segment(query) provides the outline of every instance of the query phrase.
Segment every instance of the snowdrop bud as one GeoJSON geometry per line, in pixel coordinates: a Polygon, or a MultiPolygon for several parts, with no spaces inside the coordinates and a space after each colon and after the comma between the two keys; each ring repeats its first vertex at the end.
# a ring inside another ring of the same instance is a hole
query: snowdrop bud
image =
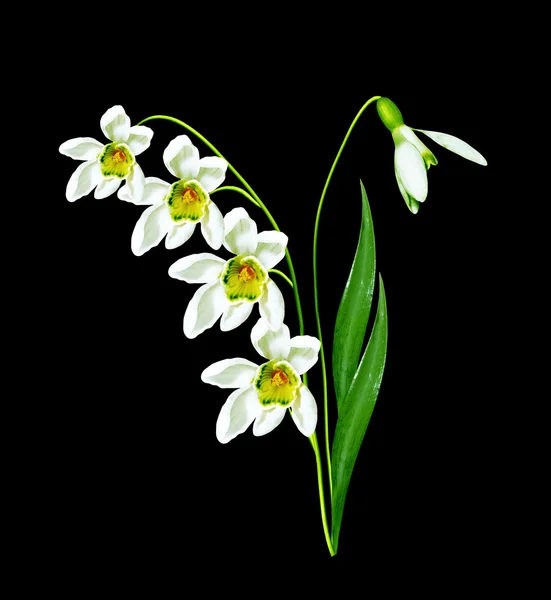
{"type": "Polygon", "coordinates": [[[401,113],[397,106],[388,98],[383,97],[377,100],[377,111],[384,125],[392,132],[397,127],[404,124],[404,121],[401,113]]]}

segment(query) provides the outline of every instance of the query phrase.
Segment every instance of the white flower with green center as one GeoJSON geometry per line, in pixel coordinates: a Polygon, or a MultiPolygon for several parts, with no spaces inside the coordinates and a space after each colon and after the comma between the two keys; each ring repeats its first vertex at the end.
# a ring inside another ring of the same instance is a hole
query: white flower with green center
{"type": "Polygon", "coordinates": [[[221,360],[207,367],[201,374],[202,381],[223,388],[236,388],[227,399],[220,412],[216,426],[216,437],[222,443],[226,443],[245,431],[254,421],[253,433],[256,437],[267,434],[280,424],[287,410],[290,409],[292,418],[301,433],[308,437],[314,433],[317,421],[317,406],[313,395],[301,379],[301,375],[310,369],[317,361],[321,342],[314,337],[304,335],[291,338],[288,327],[284,324],[276,331],[270,330],[264,319],[259,319],[251,331],[251,341],[260,355],[268,360],[264,364],[258,365],[244,358],[237,358],[221,360]]]}
{"type": "MultiPolygon", "coordinates": [[[[166,249],[172,249],[180,246],[188,240],[199,222],[204,239],[214,249],[218,249],[222,245],[224,234],[224,220],[220,211],[210,198],[209,193],[216,189],[225,179],[227,163],[224,159],[217,157],[209,157],[199,158],[199,152],[187,135],[181,135],[172,140],[165,150],[163,156],[166,167],[179,180],[171,184],[155,177],[146,178],[144,194],[140,204],[151,204],[142,214],[135,226],[131,240],[131,247],[134,254],[139,256],[160,243],[164,236],[166,249]]],[[[119,190],[118,197],[123,200],[133,201],[127,185],[119,190]]]]}
{"type": "Polygon", "coordinates": [[[74,138],[62,144],[58,149],[61,153],[74,159],[84,161],[76,170],[69,180],[66,190],[66,199],[72,202],[88,194],[93,190],[95,199],[106,198],[117,191],[123,180],[126,180],[129,195],[134,203],[140,203],[143,195],[145,182],[144,174],[135,157],[145,151],[149,146],[154,132],[147,126],[130,126],[130,120],[122,106],[116,105],[109,109],[100,119],[100,126],[104,134],[111,142],[105,145],[90,137],[74,138]]]}
{"type": "Polygon", "coordinates": [[[427,172],[431,165],[437,165],[438,161],[434,155],[425,145],[414,132],[421,132],[445,148],[465,158],[483,166],[487,165],[486,159],[476,150],[468,144],[457,137],[444,133],[412,128],[405,125],[401,113],[396,105],[387,98],[380,98],[377,102],[377,111],[383,123],[391,132],[395,146],[395,174],[400,192],[411,212],[415,214],[419,209],[419,203],[424,202],[428,193],[428,187],[427,172]]]}
{"type": "Polygon", "coordinates": [[[276,283],[271,279],[268,271],[284,258],[288,238],[284,233],[276,231],[257,232],[257,226],[243,207],[238,207],[228,212],[224,218],[225,235],[223,244],[225,248],[234,254],[233,258],[226,260],[209,253],[202,253],[186,256],[175,262],[169,269],[169,276],[190,283],[201,283],[188,305],[184,315],[183,330],[187,338],[194,338],[213,325],[221,317],[220,325],[221,331],[229,331],[241,325],[251,314],[254,304],[258,303],[260,314],[270,329],[277,330],[282,326],[284,315],[284,298],[276,283]]]}

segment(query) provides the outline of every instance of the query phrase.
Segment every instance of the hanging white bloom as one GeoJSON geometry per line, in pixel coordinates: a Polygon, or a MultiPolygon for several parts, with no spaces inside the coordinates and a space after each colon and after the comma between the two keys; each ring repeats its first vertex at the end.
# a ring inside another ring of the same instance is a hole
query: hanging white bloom
{"type": "MultiPolygon", "coordinates": [[[[185,243],[193,233],[198,223],[201,223],[201,231],[208,244],[215,250],[221,247],[224,235],[224,222],[221,212],[211,199],[209,193],[216,189],[224,181],[228,162],[218,157],[209,157],[199,158],[199,152],[186,134],[173,139],[162,154],[167,169],[179,180],[171,184],[155,177],[146,177],[144,194],[140,204],[151,204],[142,214],[135,226],[131,240],[131,247],[134,254],[140,256],[159,243],[166,236],[165,243],[166,249],[173,249],[185,243]]],[[[119,199],[134,202],[128,186],[124,186],[118,193],[119,199]]]]}
{"type": "Polygon", "coordinates": [[[284,233],[272,230],[258,233],[256,224],[241,206],[228,212],[224,218],[225,235],[223,246],[234,254],[233,258],[226,260],[209,253],[200,253],[181,258],[169,267],[169,276],[190,283],[201,283],[188,305],[184,315],[183,328],[187,338],[193,338],[212,326],[221,317],[220,327],[222,331],[229,331],[241,325],[251,314],[254,304],[258,303],[260,315],[272,330],[280,329],[284,316],[284,298],[277,285],[269,276],[268,272],[284,257],[288,239],[284,233]]]}
{"type": "Polygon", "coordinates": [[[301,375],[310,369],[317,361],[321,342],[314,337],[304,335],[291,338],[288,327],[284,324],[276,331],[270,330],[264,319],[259,319],[251,331],[251,340],[258,353],[269,361],[259,365],[242,358],[237,358],[221,360],[207,367],[201,374],[202,381],[223,388],[236,388],[223,405],[216,424],[216,437],[222,443],[226,443],[245,431],[254,421],[253,434],[259,436],[269,433],[282,421],[287,409],[291,409],[291,415],[300,432],[309,437],[314,433],[317,421],[317,406],[313,395],[301,379],[301,375]]]}
{"type": "Polygon", "coordinates": [[[100,119],[100,126],[104,134],[111,142],[105,145],[90,137],[74,138],[62,144],[58,149],[61,153],[74,159],[84,161],[71,176],[66,189],[66,199],[72,202],[94,191],[94,197],[98,199],[106,198],[117,191],[123,180],[126,180],[129,195],[135,203],[141,202],[145,183],[145,177],[135,158],[149,147],[154,132],[147,126],[130,126],[130,120],[122,106],[116,105],[109,109],[100,119]]]}
{"type": "Polygon", "coordinates": [[[444,133],[412,128],[405,125],[401,113],[396,105],[387,98],[380,98],[377,102],[377,110],[382,121],[391,132],[395,146],[395,158],[394,162],[395,174],[400,192],[411,212],[415,214],[419,209],[419,204],[426,199],[428,192],[427,172],[431,165],[437,165],[438,161],[434,155],[417,136],[415,131],[423,133],[437,143],[451,151],[465,158],[483,166],[487,165],[486,159],[476,150],[468,144],[457,137],[444,133]]]}

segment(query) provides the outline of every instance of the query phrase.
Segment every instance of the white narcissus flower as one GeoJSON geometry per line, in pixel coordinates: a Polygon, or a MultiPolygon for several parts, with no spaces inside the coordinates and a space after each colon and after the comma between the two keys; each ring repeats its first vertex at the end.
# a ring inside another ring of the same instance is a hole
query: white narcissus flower
{"type": "Polygon", "coordinates": [[[225,235],[223,246],[236,256],[226,261],[211,253],[201,253],[183,257],[169,267],[169,276],[190,283],[201,283],[188,305],[184,315],[183,330],[187,338],[193,338],[212,326],[221,317],[220,327],[222,331],[229,331],[241,325],[248,317],[252,311],[254,304],[258,303],[260,315],[272,330],[280,329],[284,316],[284,297],[276,284],[269,276],[268,271],[284,257],[288,239],[284,233],[274,230],[257,233],[257,226],[243,207],[238,207],[228,212],[224,218],[225,235]]]}
{"type": "Polygon", "coordinates": [[[66,199],[72,202],[88,194],[95,189],[94,197],[98,199],[106,198],[117,191],[123,180],[127,183],[128,193],[137,204],[141,201],[145,183],[144,173],[134,158],[147,149],[151,142],[153,132],[148,126],[130,126],[130,120],[121,105],[112,106],[101,118],[100,126],[104,134],[111,142],[105,145],[90,137],[75,138],[67,141],[58,148],[61,153],[74,159],[84,161],[71,176],[66,189],[66,199]]]}
{"type": "MultiPolygon", "coordinates": [[[[209,194],[219,186],[225,178],[227,163],[224,159],[217,157],[209,157],[199,158],[199,152],[186,134],[173,139],[162,154],[167,169],[179,180],[171,184],[155,177],[148,177],[145,181],[145,189],[142,200],[139,204],[149,204],[137,222],[131,238],[131,247],[134,254],[139,256],[160,243],[164,236],[167,250],[179,247],[187,241],[195,230],[197,224],[201,222],[201,231],[208,244],[214,249],[218,249],[222,245],[224,234],[224,223],[222,213],[212,201],[209,194]]],[[[118,193],[119,199],[134,202],[128,186],[124,186],[118,193]]]]}
{"type": "Polygon", "coordinates": [[[314,433],[317,422],[317,405],[311,392],[301,380],[301,376],[317,362],[320,345],[319,340],[311,336],[300,336],[290,337],[289,328],[284,324],[276,331],[270,330],[265,321],[260,318],[251,331],[251,340],[256,350],[269,361],[259,365],[243,358],[237,358],[221,360],[207,367],[201,374],[202,381],[223,388],[237,388],[230,395],[221,409],[216,425],[216,437],[222,443],[226,443],[245,431],[254,421],[253,434],[259,436],[269,433],[281,422],[287,409],[291,409],[291,415],[300,432],[309,437],[314,433]]]}
{"type": "Polygon", "coordinates": [[[382,121],[391,132],[395,146],[395,174],[400,192],[411,212],[415,214],[419,209],[419,203],[424,202],[428,193],[427,171],[431,165],[437,165],[438,161],[434,155],[416,135],[415,131],[423,133],[437,143],[451,151],[465,158],[483,166],[487,165],[486,159],[476,150],[468,144],[457,137],[444,133],[412,128],[405,125],[401,113],[396,105],[387,98],[380,98],[377,102],[377,110],[382,121]]]}

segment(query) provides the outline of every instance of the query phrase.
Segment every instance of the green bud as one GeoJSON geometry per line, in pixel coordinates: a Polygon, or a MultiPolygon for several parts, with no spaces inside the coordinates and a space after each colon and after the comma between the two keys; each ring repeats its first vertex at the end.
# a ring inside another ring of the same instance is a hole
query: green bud
{"type": "Polygon", "coordinates": [[[397,127],[403,125],[404,121],[401,113],[397,106],[388,98],[383,97],[377,100],[377,111],[384,125],[392,132],[397,127]]]}

